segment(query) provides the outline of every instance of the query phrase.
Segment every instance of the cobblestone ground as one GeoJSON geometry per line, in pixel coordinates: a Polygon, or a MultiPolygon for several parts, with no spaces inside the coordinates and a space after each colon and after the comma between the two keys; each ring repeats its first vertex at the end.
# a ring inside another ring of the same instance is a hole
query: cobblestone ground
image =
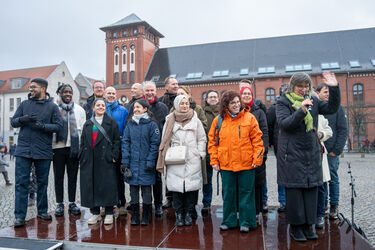
{"type": "MultiPolygon", "coordinates": [[[[350,202],[351,194],[350,177],[348,171],[347,162],[351,162],[352,169],[352,173],[355,179],[355,187],[357,195],[355,202],[355,223],[363,229],[371,243],[375,246],[375,198],[374,194],[375,180],[375,154],[368,154],[362,159],[359,154],[345,154],[343,158],[340,158],[340,166],[339,170],[340,184],[340,211],[346,217],[351,220],[351,207],[350,202]]],[[[1,175],[0,178],[0,228],[12,225],[14,220],[14,185],[7,188],[1,175]]],[[[276,160],[271,151],[267,161],[268,202],[268,206],[278,206],[276,178],[276,160]]],[[[51,168],[49,179],[48,195],[49,199],[49,210],[54,210],[56,206],[55,201],[53,173],[51,168]]],[[[222,205],[221,190],[219,196],[216,193],[216,172],[214,172],[213,181],[213,205],[222,205]]],[[[29,207],[26,219],[36,217],[36,206],[29,207]]],[[[14,160],[7,169],[12,182],[14,183],[14,160]]],[[[128,185],[126,191],[127,201],[130,201],[128,185]]],[[[77,190],[77,200],[81,199],[77,190]]],[[[67,192],[65,191],[64,199],[67,199],[67,192]]],[[[199,204],[201,204],[201,191],[200,193],[199,204]]],[[[79,182],[77,189],[79,191],[79,182]]]]}

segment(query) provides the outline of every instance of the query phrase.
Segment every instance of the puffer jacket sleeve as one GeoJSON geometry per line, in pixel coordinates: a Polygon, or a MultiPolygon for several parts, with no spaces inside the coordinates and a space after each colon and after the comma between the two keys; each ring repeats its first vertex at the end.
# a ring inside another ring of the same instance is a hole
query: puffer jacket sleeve
{"type": "Polygon", "coordinates": [[[127,124],[127,126],[125,127],[123,136],[122,141],[122,164],[130,164],[130,145],[131,141],[130,134],[130,129],[131,125],[127,124]]]}
{"type": "Polygon", "coordinates": [[[268,110],[266,114],[268,129],[269,142],[269,146],[273,146],[274,144],[274,134],[275,132],[277,133],[278,131],[274,131],[275,121],[276,123],[275,105],[272,105],[268,110]]]}
{"type": "Polygon", "coordinates": [[[63,125],[63,124],[59,109],[57,105],[53,103],[52,114],[52,123],[49,123],[45,124],[45,126],[44,131],[48,133],[56,133],[60,131],[62,129],[63,125]]]}
{"type": "Polygon", "coordinates": [[[216,139],[217,138],[215,135],[215,128],[217,124],[218,120],[218,116],[216,117],[215,117],[212,123],[210,130],[208,134],[209,141],[208,142],[208,152],[210,156],[210,164],[211,166],[220,164],[219,163],[218,156],[218,145],[215,145],[216,139]]]}
{"type": "Polygon", "coordinates": [[[249,135],[253,148],[253,164],[257,165],[258,166],[262,165],[264,149],[262,137],[262,132],[259,127],[258,123],[256,119],[252,114],[249,119],[250,119],[251,125],[250,135],[249,135]]]}
{"type": "Polygon", "coordinates": [[[112,120],[112,155],[114,160],[119,161],[121,154],[120,156],[121,142],[120,136],[119,129],[117,122],[114,120],[112,120]]]}
{"type": "Polygon", "coordinates": [[[20,106],[17,109],[11,120],[11,125],[13,128],[17,128],[22,126],[24,125],[20,122],[19,118],[23,116],[23,108],[24,102],[21,102],[20,106]]]}
{"type": "Polygon", "coordinates": [[[339,86],[330,87],[332,86],[329,87],[329,98],[328,102],[320,100],[316,98],[314,98],[314,102],[318,101],[319,110],[319,114],[333,114],[337,112],[340,106],[341,100],[341,96],[339,86]]]}
{"type": "Polygon", "coordinates": [[[329,125],[328,121],[323,115],[319,115],[318,118],[318,132],[322,133],[323,137],[321,138],[320,139],[321,142],[323,142],[327,140],[332,137],[333,133],[331,127],[329,125]]]}
{"type": "Polygon", "coordinates": [[[347,120],[344,108],[342,107],[340,107],[338,112],[337,113],[336,133],[336,142],[332,151],[334,153],[337,155],[339,155],[341,154],[343,150],[347,139],[348,129],[347,124],[347,120]]]}
{"type": "Polygon", "coordinates": [[[196,133],[197,139],[198,151],[200,155],[201,159],[204,159],[206,155],[206,144],[207,142],[205,130],[203,124],[198,119],[197,124],[197,129],[196,133]]]}
{"type": "Polygon", "coordinates": [[[149,153],[147,157],[147,166],[153,167],[154,169],[156,162],[156,160],[158,156],[159,151],[160,139],[160,134],[161,134],[157,125],[155,122],[151,122],[150,125],[149,135],[150,139],[150,148],[149,153]]]}

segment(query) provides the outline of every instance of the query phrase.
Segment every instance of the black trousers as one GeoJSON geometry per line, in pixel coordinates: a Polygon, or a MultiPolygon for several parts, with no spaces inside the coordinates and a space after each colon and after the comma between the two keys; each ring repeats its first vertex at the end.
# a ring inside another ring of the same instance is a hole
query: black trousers
{"type": "Polygon", "coordinates": [[[123,174],[122,174],[120,169],[121,167],[121,160],[117,163],[116,164],[116,173],[118,181],[117,180],[118,188],[117,186],[118,192],[118,202],[117,206],[120,207],[125,206],[126,202],[125,193],[125,186],[123,174]]]}
{"type": "MultiPolygon", "coordinates": [[[[112,215],[113,213],[113,206],[106,206],[105,209],[105,215],[112,215]]],[[[100,213],[100,207],[94,207],[90,209],[92,214],[95,215],[99,215],[100,213]]]]}
{"type": "Polygon", "coordinates": [[[183,214],[194,209],[196,197],[198,193],[198,189],[197,191],[183,192],[185,193],[176,192],[172,192],[173,202],[173,207],[176,213],[180,214],[181,213],[183,214]]]}
{"type": "Polygon", "coordinates": [[[255,185],[255,200],[256,214],[259,214],[261,212],[263,205],[263,186],[257,185],[255,185]]]}
{"type": "Polygon", "coordinates": [[[130,203],[133,204],[131,205],[139,203],[139,192],[141,188],[143,204],[151,205],[152,204],[151,187],[152,186],[140,186],[130,185],[130,193],[131,199],[130,203]]]}
{"type": "Polygon", "coordinates": [[[70,147],[64,147],[66,148],[53,149],[53,168],[55,184],[56,203],[62,203],[64,199],[63,200],[64,190],[64,181],[65,167],[66,167],[68,178],[68,190],[69,202],[74,202],[76,194],[76,188],[78,169],[78,165],[79,163],[78,158],[70,158],[70,147]]]}
{"type": "Polygon", "coordinates": [[[317,205],[318,195],[318,187],[314,187],[312,188],[285,188],[286,194],[286,208],[287,222],[288,224],[297,225],[309,224],[310,225],[316,223],[317,205]]]}
{"type": "Polygon", "coordinates": [[[154,203],[155,207],[162,205],[162,199],[163,201],[162,192],[163,192],[162,187],[162,180],[161,173],[157,171],[156,170],[155,185],[153,185],[153,191],[154,203]]]}

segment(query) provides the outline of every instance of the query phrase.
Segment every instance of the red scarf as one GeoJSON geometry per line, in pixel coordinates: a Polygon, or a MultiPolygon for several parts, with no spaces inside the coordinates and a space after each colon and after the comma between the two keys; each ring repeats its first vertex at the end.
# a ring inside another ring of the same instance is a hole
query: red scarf
{"type": "Polygon", "coordinates": [[[143,96],[143,99],[147,100],[149,103],[152,104],[156,101],[157,97],[154,97],[156,98],[152,101],[150,101],[145,98],[145,96],[143,96]]]}

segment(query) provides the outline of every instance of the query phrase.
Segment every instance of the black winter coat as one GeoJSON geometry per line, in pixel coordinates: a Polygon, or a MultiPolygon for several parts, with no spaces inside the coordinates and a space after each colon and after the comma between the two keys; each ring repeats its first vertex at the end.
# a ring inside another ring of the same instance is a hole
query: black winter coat
{"type": "Polygon", "coordinates": [[[272,105],[271,105],[268,110],[266,114],[268,127],[269,143],[269,147],[274,146],[274,151],[276,155],[277,153],[277,146],[278,140],[279,128],[278,123],[276,117],[276,103],[272,105]]]}
{"type": "Polygon", "coordinates": [[[112,142],[112,146],[104,137],[99,130],[94,149],[92,144],[93,124],[91,120],[87,120],[84,125],[81,138],[80,156],[80,176],[81,198],[81,205],[90,208],[101,206],[112,206],[118,203],[117,185],[116,164],[113,163],[112,159],[119,159],[120,153],[120,136],[117,122],[106,114],[104,114],[102,125],[112,142]]]}
{"type": "Polygon", "coordinates": [[[163,131],[163,127],[165,122],[165,118],[169,113],[168,107],[157,99],[152,103],[150,103],[151,107],[150,106],[150,111],[151,111],[156,122],[158,126],[160,131],[163,131]]]}
{"type": "Polygon", "coordinates": [[[52,160],[53,156],[52,145],[52,139],[53,133],[55,133],[62,129],[62,120],[58,106],[51,100],[48,92],[45,99],[39,100],[31,99],[29,94],[28,100],[23,101],[17,109],[11,121],[12,127],[16,128],[21,127],[18,138],[17,146],[15,152],[15,156],[19,156],[27,158],[38,159],[47,159],[52,160]],[[19,118],[25,115],[29,115],[34,113],[37,115],[37,121],[44,123],[45,127],[43,130],[38,130],[32,126],[36,123],[24,124],[22,123],[19,118]]]}
{"type": "MultiPolygon", "coordinates": [[[[290,102],[284,94],[277,102],[276,111],[277,120],[280,128],[278,142],[277,165],[277,181],[279,185],[289,188],[309,188],[319,186],[323,184],[322,178],[321,151],[320,145],[313,129],[306,133],[306,127],[304,121],[305,114],[301,109],[295,110],[290,102]]],[[[317,129],[318,117],[319,114],[332,114],[338,111],[341,100],[339,87],[329,87],[329,102],[322,101],[315,97],[312,97],[313,103],[311,114],[313,118],[313,126],[317,129]]]]}
{"type": "Polygon", "coordinates": [[[175,94],[173,94],[166,92],[165,93],[163,96],[159,97],[159,99],[158,100],[163,103],[168,107],[168,111],[169,111],[173,108],[174,104],[174,100],[177,95],[175,94]]]}
{"type": "Polygon", "coordinates": [[[93,103],[95,99],[95,96],[94,95],[90,95],[92,96],[88,97],[87,102],[82,106],[85,111],[86,115],[86,120],[90,119],[92,117],[93,111],[93,103]]]}
{"type": "Polygon", "coordinates": [[[325,115],[325,117],[328,121],[333,133],[332,137],[323,143],[326,145],[327,153],[334,152],[337,156],[341,154],[345,145],[347,139],[348,131],[347,124],[347,120],[345,110],[341,105],[339,109],[335,114],[327,115],[325,115]]]}
{"type": "Polygon", "coordinates": [[[266,165],[265,163],[267,158],[268,146],[269,142],[268,129],[267,121],[265,112],[259,106],[254,103],[251,108],[250,113],[254,115],[258,122],[260,128],[263,134],[262,135],[263,144],[265,149],[265,153],[263,155],[263,161],[262,165],[256,168],[255,171],[255,185],[260,186],[264,185],[266,177],[266,165]]]}

